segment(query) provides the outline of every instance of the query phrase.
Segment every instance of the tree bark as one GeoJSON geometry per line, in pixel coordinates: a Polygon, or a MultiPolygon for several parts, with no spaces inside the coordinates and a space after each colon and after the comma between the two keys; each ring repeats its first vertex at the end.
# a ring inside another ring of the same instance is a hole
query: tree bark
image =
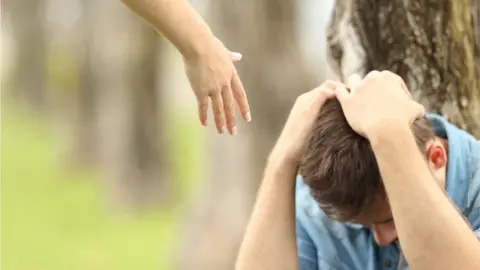
{"type": "Polygon", "coordinates": [[[236,65],[247,93],[252,112],[253,121],[245,126],[239,119],[239,135],[231,138],[214,135],[210,136],[211,168],[205,188],[194,203],[194,209],[186,221],[175,269],[202,269],[214,270],[233,269],[238,249],[255,197],[256,192],[262,176],[267,157],[281,130],[297,95],[314,87],[316,81],[307,70],[303,61],[296,35],[297,11],[296,1],[267,0],[263,1],[247,0],[243,1],[225,0],[211,1],[210,9],[212,13],[209,22],[218,38],[231,50],[241,52],[245,57],[236,65]]]}
{"type": "Polygon", "coordinates": [[[2,8],[6,8],[10,15],[8,18],[11,22],[13,36],[17,53],[16,58],[16,65],[11,84],[12,95],[17,99],[26,101],[34,109],[39,110],[43,110],[46,104],[45,89],[46,64],[45,60],[46,44],[45,32],[42,13],[45,5],[43,0],[10,0],[2,2],[2,8]]]}
{"type": "Polygon", "coordinates": [[[342,79],[353,73],[364,75],[371,70],[390,70],[403,78],[416,100],[425,105],[428,111],[441,114],[458,126],[480,138],[480,88],[477,64],[479,58],[478,39],[479,26],[478,21],[478,1],[470,0],[394,0],[390,1],[374,0],[337,0],[331,20],[328,36],[330,63],[337,75],[342,79]]]}
{"type": "Polygon", "coordinates": [[[480,4],[478,0],[472,0],[473,4],[472,15],[473,13],[473,20],[475,29],[476,45],[476,55],[477,73],[479,78],[480,76],[480,4]]]}

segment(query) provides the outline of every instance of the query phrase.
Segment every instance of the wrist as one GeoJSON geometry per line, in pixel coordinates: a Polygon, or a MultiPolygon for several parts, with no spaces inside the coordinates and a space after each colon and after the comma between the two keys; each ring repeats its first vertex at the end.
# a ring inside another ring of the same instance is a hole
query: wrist
{"type": "Polygon", "coordinates": [[[291,161],[283,157],[275,156],[268,159],[267,165],[265,169],[265,179],[271,179],[267,180],[277,184],[286,185],[294,187],[297,174],[298,174],[298,167],[297,163],[291,161]]]}
{"type": "Polygon", "coordinates": [[[204,55],[208,55],[209,53],[216,44],[217,41],[214,35],[207,28],[205,31],[197,33],[187,42],[185,42],[184,46],[180,46],[178,49],[184,58],[188,60],[196,59],[204,55]]]}
{"type": "Polygon", "coordinates": [[[267,166],[267,167],[280,168],[284,168],[288,170],[297,170],[299,165],[299,158],[290,151],[284,148],[279,147],[275,147],[268,157],[267,166]]]}

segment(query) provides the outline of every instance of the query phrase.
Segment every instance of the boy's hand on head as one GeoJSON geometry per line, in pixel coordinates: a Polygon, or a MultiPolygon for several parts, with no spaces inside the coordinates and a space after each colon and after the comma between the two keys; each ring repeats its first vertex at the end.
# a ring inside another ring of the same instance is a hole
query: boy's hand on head
{"type": "Polygon", "coordinates": [[[338,87],[345,86],[341,83],[332,81],[326,81],[323,84],[316,88],[299,96],[296,100],[281,134],[274,149],[274,154],[281,155],[294,163],[298,164],[305,142],[320,109],[327,99],[335,96],[335,91],[338,87]]]}
{"type": "Polygon", "coordinates": [[[349,77],[349,83],[351,87],[349,92],[345,87],[339,87],[336,92],[337,97],[340,102],[346,118],[350,126],[358,133],[367,138],[382,130],[388,129],[389,125],[401,125],[409,127],[415,119],[424,116],[425,110],[423,106],[413,100],[402,79],[397,75],[388,71],[371,71],[360,83],[358,75],[349,77]]]}

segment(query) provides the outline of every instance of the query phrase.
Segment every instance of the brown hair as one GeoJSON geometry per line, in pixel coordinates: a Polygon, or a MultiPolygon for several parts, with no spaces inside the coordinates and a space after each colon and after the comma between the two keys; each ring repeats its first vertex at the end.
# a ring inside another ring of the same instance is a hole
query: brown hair
{"type": "MultiPolygon", "coordinates": [[[[313,197],[325,213],[332,218],[344,221],[351,220],[358,216],[361,212],[370,208],[376,193],[384,191],[377,163],[369,141],[352,130],[345,118],[340,104],[337,99],[330,99],[322,107],[315,121],[304,152],[300,166],[300,172],[313,197]]],[[[412,129],[418,146],[421,152],[425,154],[426,143],[435,136],[431,124],[425,117],[414,122],[412,129]]]]}

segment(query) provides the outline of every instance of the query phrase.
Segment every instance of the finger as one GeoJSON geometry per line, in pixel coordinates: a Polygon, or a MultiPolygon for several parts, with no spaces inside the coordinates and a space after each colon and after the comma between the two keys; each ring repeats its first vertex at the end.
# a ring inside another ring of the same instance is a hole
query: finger
{"type": "Polygon", "coordinates": [[[355,89],[355,88],[359,87],[362,81],[362,79],[360,75],[356,74],[351,74],[347,79],[347,84],[351,89],[355,89]]]}
{"type": "Polygon", "coordinates": [[[351,95],[347,89],[346,87],[340,86],[342,87],[338,87],[335,91],[335,94],[340,103],[342,104],[348,100],[348,99],[351,95]]]}
{"type": "Polygon", "coordinates": [[[342,86],[347,87],[343,84],[332,80],[328,80],[324,82],[319,86],[310,91],[305,93],[306,95],[310,95],[313,97],[319,94],[320,94],[326,90],[331,90],[329,91],[334,92],[336,88],[342,86]]]}
{"type": "Polygon", "coordinates": [[[243,56],[242,55],[241,53],[235,52],[231,52],[231,57],[233,62],[237,62],[241,60],[243,56]]]}
{"type": "Polygon", "coordinates": [[[317,104],[320,104],[320,108],[329,98],[333,98],[336,94],[334,89],[322,89],[319,93],[318,97],[317,95],[315,102],[316,100],[317,104]]]}
{"type": "Polygon", "coordinates": [[[382,71],[382,73],[383,73],[394,78],[400,85],[401,87],[410,98],[412,98],[412,96],[405,83],[403,79],[398,75],[390,71],[382,71]]]}
{"type": "Polygon", "coordinates": [[[418,103],[413,101],[412,106],[412,116],[411,123],[412,123],[416,120],[425,116],[426,112],[426,110],[424,106],[418,103]]]}
{"type": "Polygon", "coordinates": [[[211,96],[213,113],[218,133],[222,134],[223,133],[223,129],[225,125],[224,107],[221,94],[220,92],[217,92],[211,96]]]}
{"type": "Polygon", "coordinates": [[[232,94],[232,90],[229,85],[223,88],[221,94],[222,96],[225,115],[226,123],[228,130],[231,135],[235,135],[236,133],[235,111],[234,110],[234,99],[232,94]]]}
{"type": "MultiPolygon", "coordinates": [[[[335,90],[338,87],[333,88],[327,87],[321,87],[325,85],[323,83],[322,86],[316,88],[309,92],[304,94],[306,99],[307,99],[311,100],[312,104],[315,102],[323,104],[326,100],[336,95],[335,90]]],[[[340,86],[341,85],[337,86],[340,87],[340,86]]]]}
{"type": "Polygon", "coordinates": [[[235,99],[243,118],[248,122],[250,122],[251,121],[251,117],[250,110],[247,97],[242,83],[236,71],[237,70],[235,70],[233,75],[231,88],[232,88],[233,95],[235,99]]]}
{"type": "Polygon", "coordinates": [[[330,80],[326,80],[321,86],[316,88],[309,93],[306,94],[310,96],[311,100],[312,99],[322,106],[328,99],[333,97],[336,96],[336,90],[339,88],[347,88],[347,86],[342,83],[330,80]]]}
{"type": "Polygon", "coordinates": [[[329,89],[334,90],[338,87],[342,86],[346,86],[343,83],[331,80],[328,80],[324,82],[320,87],[321,88],[325,88],[329,89]]]}
{"type": "Polygon", "coordinates": [[[380,74],[380,72],[376,70],[372,70],[374,71],[371,71],[366,75],[364,79],[365,81],[369,80],[373,80],[377,78],[380,74]]]}
{"type": "Polygon", "coordinates": [[[202,125],[205,126],[207,125],[208,111],[209,103],[209,99],[207,95],[206,97],[198,99],[198,109],[199,119],[202,125]]]}

